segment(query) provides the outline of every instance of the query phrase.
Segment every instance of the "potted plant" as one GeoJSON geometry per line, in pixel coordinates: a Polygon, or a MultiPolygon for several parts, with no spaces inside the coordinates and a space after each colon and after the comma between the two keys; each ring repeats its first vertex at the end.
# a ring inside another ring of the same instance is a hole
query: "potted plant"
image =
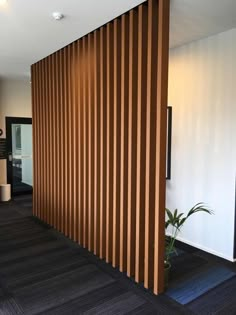
{"type": "Polygon", "coordinates": [[[175,247],[175,243],[177,236],[187,219],[194,214],[200,212],[204,212],[209,214],[213,214],[213,211],[207,208],[207,207],[203,202],[195,204],[188,212],[184,217],[184,213],[179,213],[179,212],[176,208],[173,213],[167,208],[165,209],[166,211],[166,216],[165,229],[167,230],[168,226],[172,228],[170,235],[166,235],[165,244],[165,281],[166,287],[168,283],[169,273],[169,272],[171,268],[171,264],[170,260],[171,256],[176,253],[177,254],[175,247]]]}

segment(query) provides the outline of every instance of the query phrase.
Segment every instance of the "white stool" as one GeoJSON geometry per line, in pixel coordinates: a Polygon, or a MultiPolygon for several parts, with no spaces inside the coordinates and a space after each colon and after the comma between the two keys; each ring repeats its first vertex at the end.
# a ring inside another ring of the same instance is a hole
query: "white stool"
{"type": "Polygon", "coordinates": [[[6,202],[10,200],[11,198],[11,185],[9,184],[0,184],[0,201],[2,202],[6,202]]]}

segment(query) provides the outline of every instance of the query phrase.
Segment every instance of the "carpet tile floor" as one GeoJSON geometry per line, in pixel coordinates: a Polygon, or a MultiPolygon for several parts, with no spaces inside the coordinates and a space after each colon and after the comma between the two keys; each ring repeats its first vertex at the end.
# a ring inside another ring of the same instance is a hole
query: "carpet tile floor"
{"type": "Polygon", "coordinates": [[[173,266],[168,289],[166,293],[157,297],[150,292],[143,289],[142,285],[138,285],[117,270],[68,239],[53,229],[32,216],[32,202],[30,196],[21,196],[8,203],[0,203],[0,315],[41,314],[49,315],[94,314],[164,314],[190,314],[202,315],[207,314],[236,314],[236,270],[235,265],[197,250],[191,252],[183,250],[177,258],[173,258],[173,266]]]}

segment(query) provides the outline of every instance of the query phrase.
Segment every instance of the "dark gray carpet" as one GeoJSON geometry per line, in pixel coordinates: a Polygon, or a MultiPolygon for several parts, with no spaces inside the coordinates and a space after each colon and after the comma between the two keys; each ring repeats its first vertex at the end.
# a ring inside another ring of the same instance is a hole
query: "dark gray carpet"
{"type": "Polygon", "coordinates": [[[192,275],[169,284],[170,285],[166,293],[166,294],[178,302],[182,304],[188,304],[213,288],[235,276],[235,272],[224,266],[217,265],[215,266],[210,266],[208,265],[192,275]]]}
{"type": "Polygon", "coordinates": [[[53,229],[32,216],[32,205],[31,196],[24,196],[8,203],[0,204],[0,315],[41,314],[49,315],[98,314],[131,314],[135,315],[156,314],[170,315],[187,314],[206,315],[210,314],[223,315],[236,315],[236,301],[235,297],[236,287],[236,268],[234,264],[192,248],[179,250],[180,255],[173,258],[168,292],[169,296],[165,294],[157,297],[150,292],[143,289],[142,285],[138,285],[117,270],[57,232],[53,229]],[[176,302],[170,296],[174,298],[185,305],[176,302]]]}
{"type": "Polygon", "coordinates": [[[224,282],[224,283],[213,290],[209,291],[209,293],[203,296],[199,299],[197,299],[188,305],[189,309],[193,309],[196,313],[210,315],[210,314],[225,315],[236,315],[236,281],[234,277],[228,281],[224,282]]]}
{"type": "Polygon", "coordinates": [[[164,295],[156,297],[113,268],[73,242],[67,239],[51,228],[32,217],[32,204],[30,196],[24,196],[5,204],[0,204],[0,315],[41,314],[69,314],[188,314],[193,312],[164,295]]]}
{"type": "Polygon", "coordinates": [[[236,280],[236,265],[223,259],[189,246],[182,243],[178,243],[181,249],[184,249],[183,254],[176,257],[172,260],[172,266],[169,285],[166,294],[185,305],[187,309],[195,313],[193,314],[206,315],[215,314],[220,315],[229,314],[236,315],[236,302],[235,298],[236,280]]]}

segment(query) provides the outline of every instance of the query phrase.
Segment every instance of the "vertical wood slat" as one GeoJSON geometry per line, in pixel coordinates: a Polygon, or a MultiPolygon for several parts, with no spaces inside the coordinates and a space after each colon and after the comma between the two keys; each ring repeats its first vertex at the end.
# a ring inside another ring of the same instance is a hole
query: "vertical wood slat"
{"type": "Polygon", "coordinates": [[[143,265],[142,265],[144,257],[143,253],[142,226],[141,228],[142,220],[142,210],[140,206],[141,186],[140,187],[141,167],[141,123],[142,89],[142,58],[143,50],[142,43],[143,37],[142,39],[143,27],[143,6],[138,7],[138,86],[137,91],[138,95],[137,100],[137,169],[136,192],[136,230],[135,253],[135,281],[138,282],[143,281],[143,265]]]}
{"type": "Polygon", "coordinates": [[[39,161],[38,151],[40,144],[38,135],[39,119],[39,115],[38,106],[39,100],[38,95],[39,91],[38,82],[39,82],[38,63],[33,67],[32,65],[31,69],[31,73],[33,74],[31,78],[31,87],[32,95],[31,93],[32,105],[32,113],[34,113],[33,120],[32,129],[33,127],[33,144],[34,148],[33,159],[33,170],[34,188],[36,192],[37,190],[37,194],[33,194],[33,213],[34,215],[39,217],[39,170],[38,159],[39,161]]]}
{"type": "Polygon", "coordinates": [[[106,156],[106,185],[107,183],[106,192],[106,262],[112,262],[112,236],[113,236],[112,232],[113,216],[112,201],[113,197],[112,184],[112,179],[113,181],[112,174],[113,173],[112,166],[113,162],[112,157],[113,154],[112,149],[112,140],[113,142],[112,136],[113,132],[112,128],[113,110],[113,78],[113,37],[112,31],[113,27],[112,23],[108,23],[106,27],[107,31],[106,37],[107,47],[106,45],[107,53],[107,107],[106,105],[107,112],[107,116],[106,120],[107,122],[106,143],[107,147],[106,156]]]}
{"type": "MultiPolygon", "coordinates": [[[[64,178],[64,160],[65,158],[63,152],[63,148],[64,134],[63,130],[64,126],[63,120],[64,112],[64,106],[63,99],[64,101],[63,80],[63,49],[58,52],[57,58],[58,66],[56,66],[55,62],[56,62],[55,58],[53,58],[53,69],[57,68],[58,67],[59,72],[58,83],[58,91],[57,100],[59,103],[59,132],[60,144],[59,148],[61,153],[59,157],[59,165],[58,165],[61,171],[60,172],[61,177],[64,178]]],[[[64,212],[64,189],[65,185],[64,181],[60,181],[59,184],[59,191],[61,196],[59,201],[58,204],[59,210],[59,221],[60,231],[63,232],[64,212]]]]}
{"type": "MultiPolygon", "coordinates": [[[[36,110],[37,106],[36,104],[37,100],[36,91],[36,85],[35,87],[36,81],[36,75],[37,77],[36,69],[32,67],[31,70],[31,79],[32,93],[31,97],[32,109],[32,123],[33,135],[33,139],[36,139],[36,135],[37,135],[36,131],[37,125],[37,120],[36,122],[37,116],[36,110]]],[[[37,205],[36,196],[33,196],[33,214],[37,215],[37,213],[36,209],[37,205]]],[[[37,144],[36,140],[33,144],[33,156],[35,156],[37,151],[36,146],[37,148],[37,144]]],[[[33,187],[36,187],[36,191],[37,189],[37,182],[35,176],[33,178],[33,187]]],[[[37,176],[37,167],[36,162],[33,166],[33,167],[37,176]]]]}
{"type": "Polygon", "coordinates": [[[53,72],[54,68],[53,59],[57,57],[53,55],[49,56],[49,85],[50,95],[48,112],[49,120],[49,147],[54,149],[52,150],[49,149],[49,170],[50,174],[49,183],[49,196],[52,196],[49,199],[50,219],[49,223],[51,224],[49,225],[55,225],[58,230],[60,228],[58,222],[58,220],[54,220],[54,216],[58,216],[59,214],[58,203],[56,196],[55,195],[55,199],[52,197],[54,192],[55,186],[57,191],[58,191],[57,186],[58,186],[56,181],[55,183],[53,179],[55,173],[54,169],[57,168],[58,162],[56,160],[54,164],[54,162],[56,154],[54,144],[55,140],[54,133],[55,128],[54,123],[55,119],[54,118],[54,113],[53,109],[56,104],[57,106],[56,95],[56,90],[57,82],[55,85],[55,77],[53,72]],[[55,211],[54,209],[55,206],[55,211]]]}
{"type": "Polygon", "coordinates": [[[48,131],[48,115],[46,115],[46,112],[48,104],[48,91],[47,84],[48,80],[47,69],[47,60],[49,60],[45,58],[44,60],[43,58],[43,69],[44,89],[44,98],[43,111],[43,115],[45,122],[44,128],[43,132],[44,146],[45,149],[43,150],[44,154],[44,173],[43,177],[44,183],[45,205],[45,220],[50,223],[50,216],[48,207],[47,203],[48,195],[48,181],[47,183],[48,178],[46,175],[48,171],[48,140],[46,136],[46,135],[48,131]]]}
{"type": "Polygon", "coordinates": [[[69,113],[69,153],[70,157],[69,162],[69,178],[72,180],[69,180],[69,237],[73,239],[74,237],[74,200],[73,196],[74,196],[73,192],[74,188],[73,173],[75,172],[74,167],[74,162],[73,160],[75,147],[73,145],[73,131],[75,128],[74,124],[73,107],[73,86],[74,82],[73,63],[73,43],[68,46],[69,55],[68,62],[68,71],[69,99],[68,103],[69,113]]]}
{"type": "Polygon", "coordinates": [[[142,213],[142,209],[140,207],[140,195],[141,189],[140,185],[141,169],[141,119],[142,83],[142,56],[143,50],[142,43],[143,37],[142,39],[143,27],[143,6],[140,6],[138,10],[138,69],[138,86],[137,91],[138,95],[137,108],[137,169],[136,192],[136,239],[135,250],[136,248],[135,255],[136,255],[135,260],[135,280],[138,282],[143,280],[143,275],[142,262],[143,256],[142,249],[143,243],[141,239],[142,235],[141,225],[142,221],[141,217],[142,213]]]}
{"type": "MultiPolygon", "coordinates": [[[[39,167],[39,194],[38,192],[39,198],[39,214],[42,219],[44,218],[43,212],[42,193],[42,185],[43,167],[43,163],[42,158],[43,154],[42,145],[43,140],[42,137],[42,131],[40,127],[39,132],[39,140],[40,138],[39,145],[39,161],[38,159],[39,167]],[[42,163],[40,163],[40,161],[41,159],[42,163]]],[[[38,65],[38,70],[39,74],[38,83],[39,94],[38,97],[39,101],[38,105],[39,125],[43,124],[42,123],[42,109],[40,105],[39,107],[39,103],[41,106],[42,100],[42,73],[41,62],[39,62],[38,65]]]]}
{"type": "Polygon", "coordinates": [[[143,282],[144,278],[144,227],[145,217],[144,206],[145,198],[142,192],[142,188],[145,177],[145,165],[144,160],[145,144],[145,124],[144,124],[146,116],[146,94],[147,90],[146,81],[146,70],[147,51],[146,47],[147,25],[147,5],[143,5],[138,7],[138,66],[137,85],[138,83],[137,92],[137,169],[136,192],[136,240],[135,249],[136,247],[135,256],[135,282],[143,282]]]}
{"type": "MultiPolygon", "coordinates": [[[[36,190],[37,188],[37,194],[34,194],[34,198],[36,199],[37,204],[36,211],[37,211],[36,215],[41,218],[42,218],[41,213],[41,206],[40,197],[41,199],[40,182],[41,178],[40,177],[41,169],[41,165],[39,164],[41,152],[40,151],[41,144],[40,131],[39,127],[41,123],[40,118],[40,110],[39,106],[40,102],[40,97],[41,89],[39,83],[40,85],[40,68],[39,70],[40,63],[37,63],[35,66],[36,75],[35,79],[36,97],[36,105],[35,103],[36,108],[35,113],[37,116],[37,123],[38,129],[36,129],[36,139],[34,139],[37,153],[36,152],[34,158],[34,162],[33,164],[37,166],[37,171],[34,175],[34,177],[38,176],[36,190]]],[[[32,103],[33,107],[34,103],[32,103]]]]}
{"type": "Polygon", "coordinates": [[[149,281],[148,283],[149,277],[149,238],[149,199],[150,181],[149,183],[150,177],[150,134],[151,112],[151,82],[152,60],[152,46],[151,48],[152,42],[152,7],[153,1],[151,0],[148,9],[148,40],[147,63],[147,104],[146,109],[147,113],[146,120],[147,118],[146,125],[146,163],[145,168],[146,172],[145,185],[145,256],[146,258],[144,264],[144,286],[148,289],[149,281]]]}
{"type": "Polygon", "coordinates": [[[65,184],[64,189],[64,201],[63,210],[64,214],[63,223],[63,232],[64,232],[67,237],[68,235],[68,218],[69,220],[67,209],[68,211],[68,180],[69,176],[68,171],[68,164],[69,166],[68,159],[69,159],[68,154],[68,121],[67,116],[68,118],[67,103],[68,94],[67,83],[67,51],[65,47],[63,50],[63,86],[62,88],[64,92],[63,107],[63,124],[64,130],[63,149],[64,163],[63,167],[64,173],[64,180],[65,184]]]}
{"type": "Polygon", "coordinates": [[[92,159],[93,145],[92,134],[94,126],[93,125],[93,117],[92,119],[94,102],[93,101],[93,78],[92,74],[94,70],[93,65],[94,60],[93,57],[93,38],[91,33],[88,36],[88,103],[88,142],[87,140],[88,146],[88,248],[91,252],[94,248],[93,244],[94,232],[93,226],[94,220],[93,203],[92,199],[93,199],[92,195],[93,187],[93,172],[92,159]]]}
{"type": "MultiPolygon", "coordinates": [[[[63,48],[60,52],[60,69],[59,67],[61,74],[60,78],[61,102],[61,110],[60,121],[61,127],[63,131],[61,134],[61,155],[62,159],[61,168],[62,178],[65,178],[66,174],[65,165],[66,158],[65,153],[65,142],[66,134],[64,130],[65,126],[65,109],[66,111],[65,102],[65,97],[66,93],[64,85],[65,83],[65,70],[64,63],[65,55],[65,51],[63,48]]],[[[61,182],[61,214],[62,212],[61,219],[61,230],[64,234],[65,232],[66,220],[66,180],[62,181],[61,182]]]]}
{"type": "MultiPolygon", "coordinates": [[[[72,43],[72,56],[71,69],[72,91],[72,123],[73,121],[72,128],[72,171],[73,175],[78,173],[78,168],[77,170],[78,164],[77,165],[78,148],[76,139],[77,133],[77,128],[78,124],[76,108],[76,104],[77,82],[77,76],[78,78],[77,72],[72,71],[76,68],[76,51],[77,43],[76,42],[72,43]]],[[[76,188],[77,180],[77,179],[76,175],[72,176],[72,202],[73,206],[72,211],[72,221],[73,229],[72,238],[76,241],[78,241],[77,234],[78,221],[77,208],[78,203],[77,202],[77,197],[78,199],[76,188]]]]}
{"type": "MultiPolygon", "coordinates": [[[[51,94],[50,83],[50,58],[46,58],[45,61],[45,86],[46,96],[45,100],[46,112],[45,130],[46,136],[45,146],[46,150],[46,165],[45,172],[50,174],[51,170],[52,170],[51,163],[50,151],[51,141],[51,114],[50,109],[52,106],[51,94]]],[[[49,177],[46,177],[46,197],[47,209],[47,213],[48,221],[50,225],[54,225],[53,219],[52,221],[53,213],[51,204],[49,201],[50,196],[52,192],[50,184],[51,180],[51,176],[47,176],[49,177]]],[[[55,224],[56,228],[58,227],[55,224]]]]}
{"type": "Polygon", "coordinates": [[[111,27],[111,23],[109,23],[106,27],[107,32],[106,33],[106,39],[107,61],[107,102],[106,111],[107,115],[106,120],[107,125],[106,136],[106,185],[107,183],[106,190],[106,262],[110,262],[109,252],[110,232],[110,209],[109,205],[110,195],[109,186],[110,159],[109,161],[110,155],[110,145],[109,147],[110,139],[110,107],[109,105],[111,89],[110,83],[110,79],[109,75],[110,75],[111,60],[110,51],[110,39],[111,27]]]}
{"type": "Polygon", "coordinates": [[[91,249],[94,253],[95,249],[94,238],[95,228],[95,209],[97,205],[96,187],[95,184],[96,184],[95,169],[95,168],[97,161],[95,161],[95,155],[96,155],[95,151],[97,148],[95,147],[96,137],[96,113],[95,106],[97,106],[95,99],[98,99],[95,97],[96,71],[97,71],[96,64],[96,54],[95,49],[96,51],[95,40],[95,32],[92,33],[91,48],[91,61],[92,66],[91,73],[91,249]]]}
{"type": "Polygon", "coordinates": [[[113,130],[114,138],[113,143],[113,197],[113,203],[112,207],[113,211],[112,230],[112,264],[114,268],[116,266],[117,256],[117,239],[116,239],[118,235],[116,229],[116,227],[119,223],[117,213],[117,189],[116,185],[117,177],[117,159],[116,161],[117,153],[117,108],[118,104],[117,91],[117,83],[118,78],[117,67],[117,55],[118,51],[117,42],[117,38],[118,34],[117,33],[118,21],[117,18],[114,22],[114,35],[113,33],[114,39],[114,88],[113,86],[114,92],[114,101],[113,130]]]}
{"type": "Polygon", "coordinates": [[[83,234],[84,236],[83,230],[84,232],[83,223],[83,207],[84,205],[83,200],[84,194],[83,192],[84,188],[83,171],[84,173],[83,165],[83,161],[84,153],[82,144],[83,142],[83,100],[84,102],[83,95],[83,49],[82,40],[79,40],[78,43],[78,57],[77,55],[78,61],[78,72],[79,84],[78,89],[79,93],[78,97],[79,97],[78,103],[79,109],[79,136],[78,140],[79,144],[79,162],[78,160],[79,166],[79,187],[78,185],[79,193],[79,236],[78,234],[80,244],[83,244],[83,234]]]}
{"type": "Polygon", "coordinates": [[[73,207],[73,199],[72,195],[73,185],[73,180],[69,180],[73,178],[72,169],[73,158],[72,149],[72,133],[73,125],[72,108],[73,104],[72,95],[72,82],[71,78],[72,66],[71,64],[72,60],[72,54],[71,47],[72,49],[72,44],[71,44],[67,47],[68,53],[67,64],[68,70],[67,68],[68,80],[68,102],[67,106],[68,116],[68,153],[69,157],[68,166],[68,172],[69,176],[68,185],[68,213],[69,217],[68,224],[68,235],[71,239],[72,238],[73,232],[73,211],[72,213],[73,207]]]}
{"type": "Polygon", "coordinates": [[[92,64],[91,51],[91,34],[89,34],[88,37],[88,48],[87,55],[88,53],[87,69],[88,81],[87,79],[88,85],[88,97],[87,101],[88,107],[87,105],[88,117],[88,136],[87,140],[88,152],[88,159],[87,157],[88,165],[88,177],[87,175],[88,181],[88,206],[87,210],[88,214],[88,250],[91,251],[92,249],[92,221],[91,200],[91,150],[91,105],[92,107],[91,98],[91,75],[92,67],[91,62],[92,64]]]}
{"type": "Polygon", "coordinates": [[[73,196],[72,198],[73,183],[72,176],[72,157],[73,159],[72,150],[72,131],[73,127],[72,106],[73,106],[72,99],[72,92],[71,71],[72,71],[71,66],[72,55],[71,52],[71,43],[67,48],[68,53],[67,62],[67,86],[68,92],[67,107],[68,117],[67,115],[68,129],[68,141],[67,145],[68,151],[68,166],[67,164],[68,170],[68,179],[69,177],[68,184],[68,228],[67,232],[69,237],[72,238],[73,232],[73,220],[72,222],[73,216],[72,212],[73,206],[73,196]]]}
{"type": "Polygon", "coordinates": [[[129,19],[128,14],[124,14],[121,19],[121,150],[120,157],[121,163],[120,170],[121,174],[120,193],[120,269],[122,272],[126,271],[127,265],[127,197],[128,191],[127,187],[128,183],[127,178],[128,167],[127,163],[128,145],[128,111],[129,97],[128,93],[129,71],[126,70],[129,68],[129,19]]]}
{"type": "Polygon", "coordinates": [[[131,257],[132,253],[132,227],[131,223],[132,217],[131,193],[132,195],[132,113],[132,109],[133,111],[132,105],[133,101],[132,97],[133,87],[133,37],[134,27],[133,25],[134,13],[135,12],[131,11],[129,17],[129,37],[130,35],[129,42],[129,106],[128,121],[129,125],[128,134],[128,192],[127,227],[127,272],[128,276],[132,276],[132,263],[133,257],[131,257]]]}
{"type": "Polygon", "coordinates": [[[100,53],[99,40],[99,32],[95,30],[94,35],[94,66],[95,70],[94,77],[94,136],[93,134],[94,140],[94,241],[94,251],[95,255],[99,255],[100,230],[100,185],[99,160],[100,156],[99,145],[100,132],[99,119],[100,118],[99,113],[100,113],[99,109],[100,105],[99,88],[99,68],[100,56],[99,51],[100,53]]]}
{"type": "Polygon", "coordinates": [[[64,130],[63,147],[64,163],[63,167],[64,173],[64,195],[64,203],[63,207],[64,217],[63,221],[64,225],[63,227],[63,231],[67,237],[68,223],[67,225],[68,219],[67,207],[68,197],[67,199],[68,191],[68,155],[67,150],[68,128],[67,115],[68,117],[67,104],[67,97],[68,93],[67,86],[67,68],[66,64],[67,56],[67,51],[64,47],[63,54],[63,84],[62,88],[64,92],[63,105],[63,124],[64,130]]]}
{"type": "Polygon", "coordinates": [[[46,113],[47,103],[47,84],[46,86],[47,81],[46,76],[47,78],[46,71],[46,59],[43,59],[42,63],[43,79],[43,118],[45,121],[45,125],[43,131],[43,144],[44,148],[43,153],[44,164],[43,177],[43,189],[45,197],[44,200],[44,211],[45,219],[48,223],[49,216],[47,204],[47,175],[46,177],[47,171],[47,162],[48,164],[47,155],[47,144],[46,140],[47,126],[47,117],[46,113]]]}
{"type": "Polygon", "coordinates": [[[106,97],[105,93],[106,89],[106,75],[105,77],[106,69],[106,30],[103,26],[100,31],[100,64],[102,71],[100,71],[100,107],[101,105],[100,112],[100,128],[101,136],[100,141],[101,139],[100,148],[100,206],[100,258],[104,258],[106,254],[106,202],[105,198],[106,186],[106,169],[105,171],[106,163],[106,153],[105,149],[106,149],[105,141],[106,133],[105,127],[106,123],[104,118],[105,114],[105,103],[106,97]]]}
{"type": "Polygon", "coordinates": [[[120,105],[121,99],[120,95],[121,85],[121,47],[120,42],[121,38],[120,27],[120,20],[116,19],[114,22],[114,85],[114,102],[113,137],[114,141],[113,142],[113,203],[112,207],[113,211],[113,233],[112,237],[113,241],[112,246],[112,263],[113,267],[118,266],[119,262],[119,251],[120,235],[119,231],[120,223],[120,215],[119,211],[120,199],[119,189],[120,185],[120,126],[120,105]]]}
{"type": "Polygon", "coordinates": [[[56,55],[51,55],[53,56],[49,56],[49,69],[50,73],[49,77],[50,85],[50,98],[48,108],[48,112],[50,128],[49,133],[49,145],[51,149],[49,149],[50,156],[49,159],[50,176],[49,185],[50,187],[49,194],[51,197],[51,202],[49,202],[50,216],[49,224],[54,226],[58,229],[59,227],[57,217],[59,214],[57,195],[57,182],[55,178],[57,174],[57,169],[58,161],[54,161],[57,156],[56,149],[57,151],[56,142],[55,132],[56,124],[56,119],[58,118],[53,115],[57,115],[55,108],[57,105],[57,97],[56,93],[57,89],[57,83],[55,79],[56,71],[57,68],[55,67],[56,61],[56,55]],[[52,62],[55,60],[55,63],[52,62]]]}
{"type": "MultiPolygon", "coordinates": [[[[42,144],[41,142],[42,150],[43,168],[41,174],[42,172],[41,187],[41,193],[42,193],[41,198],[42,208],[43,206],[42,212],[44,220],[47,221],[46,208],[46,198],[43,198],[44,195],[45,197],[45,146],[45,141],[44,136],[45,132],[45,128],[43,128],[42,132],[41,130],[42,140],[42,144]]],[[[41,119],[44,120],[44,115],[45,97],[45,91],[44,68],[44,60],[42,60],[41,63],[41,75],[42,81],[41,86],[42,90],[41,95],[41,100],[42,104],[41,109],[41,119]]]]}
{"type": "Polygon", "coordinates": [[[60,112],[58,108],[59,107],[58,100],[58,84],[60,83],[55,80],[55,77],[57,77],[58,71],[58,52],[56,55],[52,56],[51,61],[52,59],[52,64],[51,75],[50,80],[52,84],[52,96],[51,115],[50,119],[51,129],[51,146],[54,150],[51,150],[51,155],[50,157],[51,163],[50,167],[52,168],[50,176],[52,176],[50,185],[52,185],[51,189],[52,199],[53,201],[51,207],[52,214],[51,215],[51,220],[53,226],[55,224],[59,230],[60,228],[59,218],[60,216],[59,207],[60,207],[57,196],[61,195],[60,194],[59,183],[56,179],[60,171],[59,166],[59,151],[58,144],[59,140],[56,134],[56,130],[59,130],[58,116],[60,112]],[[56,117],[53,116],[56,115],[56,117]]]}
{"type": "Polygon", "coordinates": [[[148,8],[148,36],[147,59],[147,105],[146,128],[146,169],[145,192],[145,252],[144,275],[144,286],[148,288],[153,286],[154,250],[153,252],[154,238],[154,206],[152,203],[153,180],[152,163],[152,155],[155,154],[155,148],[151,143],[153,137],[152,133],[153,129],[153,111],[156,101],[155,95],[156,91],[157,79],[156,73],[153,69],[153,66],[156,70],[157,58],[156,53],[154,47],[156,47],[155,42],[157,38],[157,28],[155,27],[157,22],[156,11],[157,13],[158,2],[154,0],[150,0],[148,8]]]}
{"type": "MultiPolygon", "coordinates": [[[[34,195],[37,202],[37,207],[36,209],[38,217],[42,218],[41,213],[41,204],[40,200],[41,196],[41,191],[40,187],[41,183],[40,184],[41,179],[40,174],[41,176],[41,166],[39,162],[40,162],[41,152],[40,150],[41,146],[40,129],[37,129],[36,134],[36,139],[33,139],[33,143],[35,141],[36,150],[37,152],[34,157],[34,163],[32,164],[36,165],[37,169],[37,173],[35,174],[34,172],[34,177],[38,176],[37,181],[37,194],[35,193],[34,195]]],[[[36,78],[35,76],[36,100],[36,105],[33,101],[32,106],[35,104],[36,108],[35,112],[37,116],[37,120],[38,128],[41,124],[40,117],[40,107],[39,105],[41,100],[40,99],[41,88],[40,87],[41,80],[40,73],[40,64],[39,62],[35,64],[36,78]]],[[[32,96],[34,95],[32,92],[32,96]]]]}
{"type": "Polygon", "coordinates": [[[136,143],[132,139],[136,139],[137,125],[137,58],[137,9],[130,11],[129,20],[129,86],[129,111],[128,116],[129,124],[128,141],[129,145],[128,150],[128,208],[127,215],[128,213],[127,224],[127,272],[128,276],[133,276],[135,273],[135,229],[136,211],[135,207],[136,199],[136,167],[135,167],[137,160],[136,153],[136,143]]]}
{"type": "MultiPolygon", "coordinates": [[[[52,162],[53,157],[52,159],[53,152],[50,152],[50,148],[52,144],[52,132],[53,128],[52,123],[52,111],[51,113],[52,104],[54,103],[52,97],[53,93],[52,89],[54,88],[51,85],[52,80],[51,65],[51,56],[49,56],[47,64],[48,72],[47,77],[48,75],[48,94],[49,92],[48,99],[48,136],[47,140],[48,146],[47,148],[48,152],[48,157],[47,157],[49,165],[49,172],[50,176],[48,178],[49,187],[48,190],[49,198],[48,196],[49,203],[48,201],[49,213],[49,224],[53,226],[53,219],[52,221],[54,211],[52,209],[52,202],[50,202],[50,196],[52,196],[52,177],[53,179],[52,171],[53,167],[52,162]]],[[[55,225],[57,229],[58,227],[57,222],[55,225]]]]}
{"type": "MultiPolygon", "coordinates": [[[[100,122],[100,192],[99,190],[100,198],[100,242],[99,246],[100,250],[99,257],[102,258],[104,257],[104,231],[105,219],[103,207],[103,114],[104,102],[103,85],[104,87],[103,73],[104,72],[100,71],[100,122]]],[[[103,48],[104,34],[104,29],[103,26],[100,30],[100,43],[99,41],[100,47],[100,64],[102,70],[103,68],[103,54],[104,46],[103,48]]]]}
{"type": "MultiPolygon", "coordinates": [[[[40,195],[41,201],[42,216],[43,220],[48,221],[46,220],[45,209],[46,209],[45,204],[45,197],[44,199],[45,193],[45,173],[44,175],[45,167],[45,156],[44,139],[44,133],[45,129],[43,128],[41,128],[41,148],[42,152],[41,156],[42,160],[41,175],[41,197],[40,195]]],[[[41,106],[40,110],[41,114],[41,123],[45,123],[44,118],[44,108],[45,102],[44,97],[45,93],[44,84],[44,75],[43,77],[44,69],[43,64],[44,60],[43,59],[40,63],[41,77],[41,102],[40,100],[41,106]]]]}
{"type": "Polygon", "coordinates": [[[74,177],[74,210],[75,214],[74,227],[74,240],[80,243],[80,236],[79,232],[80,228],[79,228],[81,223],[80,220],[80,192],[81,188],[80,177],[80,139],[80,114],[79,85],[80,81],[79,74],[79,61],[78,63],[79,55],[79,41],[75,41],[73,47],[73,68],[77,70],[74,75],[75,76],[74,81],[74,122],[75,126],[74,131],[74,173],[76,174],[74,177]]]}
{"type": "Polygon", "coordinates": [[[155,224],[154,247],[154,289],[153,287],[154,294],[162,293],[164,289],[164,275],[163,271],[164,267],[164,253],[165,249],[164,245],[165,240],[164,236],[165,230],[164,224],[165,220],[165,187],[163,183],[166,177],[166,153],[167,113],[167,107],[166,107],[168,95],[167,89],[168,83],[168,63],[169,41],[169,23],[170,5],[169,1],[160,0],[158,8],[158,48],[157,55],[158,53],[157,72],[157,91],[156,134],[156,149],[158,153],[156,156],[155,191],[155,224]]]}
{"type": "Polygon", "coordinates": [[[44,111],[44,116],[45,122],[44,133],[45,161],[44,177],[45,181],[45,199],[46,209],[45,207],[46,212],[47,222],[51,222],[50,210],[50,206],[48,202],[47,201],[49,197],[49,186],[48,179],[50,178],[45,175],[48,174],[49,170],[49,143],[50,139],[47,136],[49,128],[49,116],[50,115],[46,114],[47,110],[50,105],[49,96],[49,91],[48,86],[49,82],[48,71],[48,58],[44,58],[44,87],[45,92],[44,111]]]}
{"type": "Polygon", "coordinates": [[[84,210],[85,218],[84,216],[85,228],[85,247],[88,248],[88,243],[89,221],[89,186],[90,182],[89,173],[89,145],[90,147],[89,140],[89,114],[90,110],[89,105],[89,80],[90,58],[88,48],[89,40],[89,35],[85,36],[85,73],[84,71],[85,79],[85,131],[85,139],[86,139],[83,144],[85,147],[85,154],[86,158],[85,169],[86,178],[85,183],[86,181],[85,192],[85,206],[84,210]]]}
{"type": "MultiPolygon", "coordinates": [[[[44,156],[44,147],[43,149],[44,143],[44,139],[43,128],[39,128],[41,129],[40,135],[41,141],[40,145],[41,149],[41,156],[42,162],[40,166],[41,173],[40,176],[41,177],[40,184],[40,197],[41,215],[44,221],[45,219],[45,207],[44,200],[43,196],[45,195],[44,192],[44,167],[45,169],[44,163],[45,165],[44,156]]],[[[45,123],[44,122],[43,114],[44,96],[44,89],[43,84],[44,80],[43,75],[43,65],[41,60],[40,65],[40,80],[41,78],[40,85],[40,89],[41,93],[40,98],[40,116],[41,124],[45,123]]]]}
{"type": "Polygon", "coordinates": [[[72,114],[73,110],[72,85],[72,52],[72,44],[71,44],[67,47],[68,51],[67,66],[68,67],[67,71],[68,77],[68,106],[67,104],[68,112],[68,153],[69,157],[68,172],[69,176],[68,187],[69,188],[68,195],[68,212],[69,216],[68,225],[68,234],[69,238],[73,238],[73,179],[72,181],[73,175],[73,160],[72,143],[73,145],[72,131],[74,127],[73,124],[73,118],[72,114]]]}
{"type": "Polygon", "coordinates": [[[65,126],[66,124],[65,133],[65,156],[66,154],[65,168],[66,176],[65,174],[66,185],[65,194],[66,200],[65,207],[66,215],[65,219],[66,219],[65,233],[69,238],[70,230],[70,179],[69,181],[70,175],[70,157],[71,159],[70,152],[70,104],[70,97],[69,76],[69,62],[70,54],[69,45],[67,50],[65,47],[65,54],[64,65],[65,75],[64,73],[65,79],[64,83],[65,89],[65,105],[64,103],[65,109],[65,126]]]}
{"type": "Polygon", "coordinates": [[[87,115],[86,117],[87,111],[86,104],[87,98],[86,100],[87,95],[86,90],[86,80],[87,82],[86,73],[87,62],[86,57],[86,43],[87,41],[85,36],[82,40],[83,44],[83,78],[82,76],[83,84],[83,143],[82,141],[84,149],[83,152],[84,153],[83,160],[83,202],[84,200],[83,207],[83,246],[87,248],[87,195],[87,155],[86,157],[87,151],[87,144],[88,146],[87,139],[87,128],[86,130],[87,124],[87,115]]]}
{"type": "Polygon", "coordinates": [[[168,23],[169,4],[167,0],[150,0],[93,32],[32,66],[33,135],[34,139],[34,213],[42,219],[85,247],[130,276],[134,276],[137,282],[143,282],[146,288],[153,288],[155,294],[161,293],[163,289],[165,172],[165,155],[167,83],[168,37],[168,23]]]}

